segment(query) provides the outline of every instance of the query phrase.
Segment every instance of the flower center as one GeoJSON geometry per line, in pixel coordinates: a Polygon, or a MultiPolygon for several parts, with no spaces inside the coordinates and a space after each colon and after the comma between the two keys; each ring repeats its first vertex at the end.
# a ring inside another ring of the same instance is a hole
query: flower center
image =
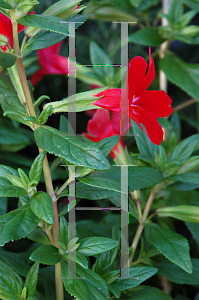
{"type": "Polygon", "coordinates": [[[135,97],[135,96],[134,94],[133,99],[131,105],[131,106],[136,104],[136,101],[139,100],[139,97],[135,97]]]}

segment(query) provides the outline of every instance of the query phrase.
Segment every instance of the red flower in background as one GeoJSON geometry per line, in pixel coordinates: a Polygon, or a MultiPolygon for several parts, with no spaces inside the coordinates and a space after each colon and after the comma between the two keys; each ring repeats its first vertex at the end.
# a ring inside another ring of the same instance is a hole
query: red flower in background
{"type": "MultiPolygon", "coordinates": [[[[161,144],[163,137],[163,132],[162,128],[158,122],[157,117],[165,117],[171,114],[173,110],[171,106],[172,99],[163,91],[153,91],[155,90],[145,91],[149,86],[153,80],[155,76],[155,68],[153,59],[151,56],[151,50],[149,47],[149,65],[147,74],[146,75],[147,64],[143,57],[138,56],[132,59],[129,66],[127,80],[127,89],[123,91],[126,96],[124,100],[126,103],[126,107],[128,107],[128,112],[123,112],[126,114],[134,121],[138,124],[138,125],[149,137],[151,141],[155,144],[161,144]],[[141,124],[143,124],[145,128],[143,128],[141,124]]],[[[93,104],[109,110],[117,112],[121,112],[121,89],[108,89],[94,96],[98,96],[104,96],[93,103],[93,104]]]]}
{"type": "MultiPolygon", "coordinates": [[[[0,34],[1,34],[7,37],[11,48],[13,48],[13,29],[11,20],[6,16],[4,14],[0,13],[0,34]]],[[[18,33],[19,33],[24,30],[25,26],[18,24],[18,33]]],[[[7,49],[6,45],[0,48],[5,52],[7,49]]],[[[32,12],[29,14],[33,14],[36,12],[32,12]]]]}
{"type": "Polygon", "coordinates": [[[68,74],[68,60],[66,57],[62,56],[59,55],[60,50],[62,43],[62,41],[52,46],[39,50],[38,51],[39,64],[42,65],[40,69],[34,73],[30,80],[33,86],[39,81],[46,75],[51,74],[59,74],[64,75],[68,74]]]}
{"type": "MultiPolygon", "coordinates": [[[[87,138],[95,142],[98,142],[103,139],[115,135],[120,135],[120,114],[121,113],[113,112],[110,120],[110,114],[108,110],[104,109],[97,109],[91,120],[89,120],[87,127],[87,132],[91,134],[83,133],[87,138]]],[[[115,158],[114,150],[115,151],[119,152],[118,143],[110,153],[113,158],[115,158]]],[[[123,133],[122,131],[121,135],[123,135],[127,132],[130,127],[130,122],[129,125],[126,129],[124,125],[122,127],[123,133]]],[[[123,141],[123,137],[122,136],[119,142],[122,146],[124,149],[125,147],[123,141]]]]}

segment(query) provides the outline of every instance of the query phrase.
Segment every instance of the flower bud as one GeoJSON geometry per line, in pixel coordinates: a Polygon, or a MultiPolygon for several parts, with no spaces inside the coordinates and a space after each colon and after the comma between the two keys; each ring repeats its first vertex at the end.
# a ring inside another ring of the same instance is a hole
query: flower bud
{"type": "Polygon", "coordinates": [[[179,169],[177,173],[180,174],[178,173],[183,173],[192,171],[194,172],[195,170],[195,168],[196,170],[199,165],[199,156],[193,156],[187,160],[179,169]]]}
{"type": "Polygon", "coordinates": [[[5,36],[1,34],[0,35],[0,47],[6,46],[8,43],[8,38],[5,36]]]}
{"type": "Polygon", "coordinates": [[[181,32],[182,34],[190,36],[190,37],[194,37],[199,34],[199,26],[193,25],[189,26],[188,26],[184,28],[181,32]]]}
{"type": "Polygon", "coordinates": [[[172,217],[186,222],[199,223],[199,208],[198,206],[180,205],[182,206],[166,207],[160,208],[156,211],[158,216],[161,217],[172,217]]]}
{"type": "Polygon", "coordinates": [[[41,29],[38,29],[40,28],[29,26],[31,27],[27,27],[25,31],[25,35],[29,36],[27,37],[32,37],[36,35],[41,29]]]}

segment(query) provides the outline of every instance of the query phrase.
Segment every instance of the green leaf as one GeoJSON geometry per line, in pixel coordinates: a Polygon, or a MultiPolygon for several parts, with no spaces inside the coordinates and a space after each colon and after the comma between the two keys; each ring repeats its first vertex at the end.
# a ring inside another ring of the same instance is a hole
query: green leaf
{"type": "Polygon", "coordinates": [[[161,290],[155,287],[149,286],[147,286],[141,285],[137,290],[132,292],[132,296],[134,297],[127,299],[130,300],[161,300],[172,300],[171,296],[165,293],[161,290]]]}
{"type": "Polygon", "coordinates": [[[0,165],[0,177],[7,179],[7,175],[6,174],[17,176],[18,176],[18,172],[14,169],[8,166],[2,165],[0,165]]]}
{"type": "Polygon", "coordinates": [[[19,239],[24,238],[32,231],[36,228],[39,222],[39,218],[36,217],[32,211],[28,203],[27,205],[23,206],[8,213],[2,216],[0,216],[0,246],[4,246],[6,242],[13,241],[19,239]]]}
{"type": "Polygon", "coordinates": [[[112,66],[112,62],[106,53],[100,48],[98,44],[97,44],[93,41],[91,41],[90,46],[90,60],[94,67],[94,71],[101,79],[102,77],[102,83],[103,81],[105,86],[107,84],[111,85],[109,81],[113,80],[114,74],[114,67],[112,66]],[[107,65],[103,67],[101,65],[107,65]]]}
{"type": "MultiPolygon", "coordinates": [[[[71,279],[69,280],[67,279],[68,275],[68,264],[64,261],[62,259],[62,275],[65,289],[70,294],[77,298],[79,300],[83,300],[87,299],[92,300],[107,300],[108,296],[108,290],[107,286],[105,282],[99,275],[88,269],[83,268],[77,264],[76,267],[76,277],[80,277],[85,279],[71,279]]],[[[70,266],[69,264],[69,268],[71,268],[70,266]]],[[[73,272],[73,270],[70,271],[73,272]]]]}
{"type": "Polygon", "coordinates": [[[178,219],[184,221],[188,222],[199,223],[199,211],[198,206],[186,205],[178,205],[180,206],[162,207],[157,209],[156,212],[158,216],[163,217],[170,217],[178,219]]]}
{"type": "Polygon", "coordinates": [[[102,153],[97,147],[96,144],[88,144],[82,141],[79,137],[75,136],[68,136],[66,133],[47,126],[41,126],[43,127],[36,128],[34,132],[37,146],[48,152],[53,154],[65,160],[68,164],[83,165],[86,167],[93,169],[105,170],[110,168],[109,162],[102,153]]]}
{"type": "Polygon", "coordinates": [[[184,8],[183,10],[183,5],[182,0],[177,0],[179,1],[173,0],[171,0],[169,6],[168,14],[170,19],[173,24],[177,24],[178,23],[180,19],[183,14],[184,8]]]}
{"type": "Polygon", "coordinates": [[[0,65],[5,68],[8,68],[14,65],[17,57],[15,55],[8,53],[0,52],[0,65]]]}
{"type": "Polygon", "coordinates": [[[29,130],[21,127],[15,128],[12,123],[8,118],[3,118],[1,119],[0,120],[0,137],[1,151],[3,151],[8,152],[6,151],[13,152],[19,151],[21,150],[31,143],[31,135],[29,130]]]}
{"type": "Polygon", "coordinates": [[[6,213],[7,211],[7,207],[8,201],[7,197],[1,197],[0,200],[0,215],[2,215],[6,213]]]}
{"type": "Polygon", "coordinates": [[[188,11],[181,16],[180,20],[179,24],[180,23],[181,28],[183,28],[188,25],[195,16],[197,13],[197,11],[195,10],[190,10],[188,11]]]}
{"type": "Polygon", "coordinates": [[[40,191],[35,194],[35,195],[31,197],[30,202],[30,206],[35,215],[41,219],[49,224],[53,224],[54,223],[53,212],[52,200],[50,196],[47,193],[40,191]]]}
{"type": "Polygon", "coordinates": [[[90,177],[86,176],[88,177],[79,178],[77,179],[81,182],[88,185],[98,187],[104,189],[112,190],[117,192],[121,192],[121,188],[122,187],[118,186],[118,182],[113,180],[113,179],[108,178],[92,177],[94,176],[90,177]]]}
{"type": "Polygon", "coordinates": [[[56,15],[61,14],[63,13],[71,8],[77,7],[75,6],[82,0],[74,0],[76,1],[70,0],[67,1],[61,0],[52,5],[44,11],[43,15],[48,16],[52,15],[54,16],[58,16],[56,15]]]}
{"type": "Polygon", "coordinates": [[[199,246],[199,224],[192,223],[188,222],[185,223],[187,227],[191,233],[194,239],[199,246]]]}
{"type": "Polygon", "coordinates": [[[174,184],[168,186],[168,189],[172,191],[187,191],[194,190],[199,187],[199,184],[187,183],[189,182],[183,183],[179,182],[175,182],[174,184]]]}
{"type": "MultiPolygon", "coordinates": [[[[159,1],[160,0],[143,0],[139,6],[136,11],[142,11],[146,10],[152,6],[156,5],[159,1]]],[[[134,0],[130,0],[132,1],[134,0]]]]}
{"type": "Polygon", "coordinates": [[[164,179],[162,175],[156,170],[152,168],[146,167],[132,166],[128,168],[129,184],[129,191],[132,191],[148,187],[150,187],[161,182],[164,179]]]}
{"type": "Polygon", "coordinates": [[[18,19],[17,20],[18,23],[25,26],[31,26],[46,30],[54,32],[65,35],[69,34],[68,33],[68,25],[67,21],[64,21],[60,18],[52,16],[46,16],[34,14],[35,15],[30,15],[24,16],[18,19]]]}
{"type": "Polygon", "coordinates": [[[137,44],[154,47],[156,46],[160,46],[164,41],[165,40],[159,33],[159,29],[157,28],[142,28],[129,36],[129,42],[131,42],[137,44]]]}
{"type": "Polygon", "coordinates": [[[27,192],[24,188],[17,186],[12,185],[10,181],[7,179],[1,178],[0,176],[0,197],[15,197],[24,196],[28,193],[27,192]]]}
{"type": "Polygon", "coordinates": [[[183,270],[178,266],[177,266],[171,262],[165,259],[166,260],[164,260],[160,262],[155,262],[155,266],[157,266],[158,270],[158,272],[160,275],[165,277],[172,282],[179,284],[185,284],[194,285],[198,285],[199,271],[199,259],[192,259],[191,262],[193,266],[193,270],[192,274],[189,274],[183,270]]]}
{"type": "Polygon", "coordinates": [[[22,290],[22,288],[18,281],[14,277],[9,274],[5,273],[7,272],[0,271],[0,296],[7,297],[2,299],[20,299],[21,294],[22,290]]]}
{"type": "Polygon", "coordinates": [[[24,105],[22,105],[14,88],[8,76],[5,75],[1,73],[0,76],[0,104],[4,112],[10,112],[6,114],[12,119],[27,125],[29,126],[30,125],[28,121],[24,121],[24,118],[28,116],[27,113],[26,109],[24,105]]]}
{"type": "Polygon", "coordinates": [[[44,299],[53,300],[54,300],[56,296],[55,295],[54,288],[51,283],[52,282],[46,281],[44,284],[45,292],[45,296],[46,298],[44,299]]]}
{"type": "Polygon", "coordinates": [[[171,82],[179,87],[189,95],[199,101],[198,89],[199,81],[199,71],[198,73],[199,68],[199,64],[189,64],[184,62],[183,60],[173,53],[169,51],[165,51],[165,56],[164,58],[160,60],[160,67],[171,82]]]}
{"type": "Polygon", "coordinates": [[[135,7],[138,7],[141,3],[143,0],[130,0],[131,5],[135,7]]]}
{"type": "Polygon", "coordinates": [[[101,150],[104,155],[105,156],[107,157],[108,155],[118,142],[119,142],[120,138],[119,136],[114,136],[106,138],[105,138],[102,140],[96,143],[98,148],[101,150]]]}
{"type": "Polygon", "coordinates": [[[50,104],[48,107],[43,110],[39,117],[39,121],[41,125],[45,124],[47,121],[51,113],[52,106],[50,104]]]}
{"type": "Polygon", "coordinates": [[[81,266],[86,269],[88,269],[88,262],[85,256],[82,254],[76,251],[77,252],[71,252],[69,256],[68,253],[66,253],[64,254],[64,258],[68,259],[66,260],[70,259],[70,260],[75,262],[81,266]]]}
{"type": "Polygon", "coordinates": [[[131,120],[131,122],[133,130],[134,133],[137,146],[141,154],[144,154],[148,156],[153,159],[155,158],[155,152],[159,153],[158,149],[158,145],[156,145],[150,141],[149,137],[145,134],[133,120],[131,120]]]}
{"type": "MultiPolygon", "coordinates": [[[[26,277],[29,270],[29,262],[28,257],[26,254],[22,253],[16,253],[8,251],[3,250],[3,248],[2,247],[0,251],[1,255],[1,259],[7,264],[18,274],[24,277],[26,277]]],[[[20,282],[23,280],[20,280],[20,276],[18,276],[19,283],[20,282]]],[[[13,272],[9,273],[9,274],[13,274],[13,272]]]]}
{"type": "Polygon", "coordinates": [[[36,110],[40,104],[45,100],[48,99],[46,100],[50,100],[50,97],[46,95],[43,95],[41,96],[35,101],[33,105],[36,110]]]}
{"type": "Polygon", "coordinates": [[[183,2],[191,8],[197,11],[199,11],[199,9],[198,0],[184,0],[183,2]]]}
{"type": "Polygon", "coordinates": [[[157,273],[158,269],[151,267],[132,267],[134,268],[129,268],[129,276],[128,275],[128,269],[123,269],[124,273],[126,272],[126,276],[124,276],[128,279],[122,279],[122,277],[118,279],[112,284],[110,285],[117,286],[121,291],[126,290],[139,285],[140,284],[144,281],[151,277],[155,274],[157,273]],[[127,277],[131,277],[129,278],[127,277]]]}
{"type": "Polygon", "coordinates": [[[18,177],[20,176],[9,175],[11,174],[6,174],[7,177],[10,182],[15,186],[23,188],[27,189],[25,188],[27,187],[23,185],[25,184],[23,184],[21,178],[18,177]]]}
{"type": "Polygon", "coordinates": [[[190,157],[196,146],[199,142],[199,134],[194,134],[196,135],[193,135],[180,142],[170,154],[168,158],[168,163],[172,162],[173,161],[179,161],[180,164],[182,164],[187,161],[188,158],[190,157]]]}
{"type": "Polygon", "coordinates": [[[172,180],[186,182],[194,183],[199,184],[199,173],[195,172],[197,173],[188,172],[190,173],[185,173],[169,176],[171,177],[167,177],[167,179],[172,180]]]}
{"type": "MultiPolygon", "coordinates": [[[[128,179],[129,191],[137,190],[143,188],[149,187],[161,182],[164,178],[163,177],[158,171],[154,169],[149,167],[131,166],[129,167],[128,168],[128,179]]],[[[121,184],[121,168],[119,167],[112,167],[109,171],[105,171],[96,172],[85,178],[101,178],[109,180],[111,179],[117,182],[118,186],[118,188],[121,184]]]]}
{"type": "Polygon", "coordinates": [[[34,263],[36,264],[33,264],[28,273],[25,281],[24,287],[27,287],[28,296],[30,297],[34,295],[36,290],[38,278],[39,267],[39,263],[34,263]]]}
{"type": "Polygon", "coordinates": [[[0,0],[0,7],[6,9],[12,9],[12,6],[11,6],[3,0],[0,0]]]}
{"type": "Polygon", "coordinates": [[[24,118],[25,121],[29,121],[35,124],[40,125],[40,124],[37,118],[33,116],[29,116],[24,118]]]}
{"type": "Polygon", "coordinates": [[[96,237],[90,237],[82,240],[78,249],[78,253],[79,252],[87,256],[92,256],[109,250],[114,248],[118,245],[118,241],[108,238],[96,237]]]}
{"type": "Polygon", "coordinates": [[[66,245],[67,247],[68,241],[68,223],[65,217],[63,216],[61,216],[60,219],[59,235],[59,242],[60,242],[66,245]]]}
{"type": "Polygon", "coordinates": [[[59,249],[52,245],[43,245],[35,250],[31,255],[29,259],[36,262],[49,265],[53,265],[56,264],[61,261],[62,256],[59,254],[58,250],[59,249]]]}
{"type": "Polygon", "coordinates": [[[6,263],[1,260],[0,261],[0,271],[1,271],[10,275],[16,279],[20,284],[22,287],[23,283],[23,280],[22,280],[20,275],[10,266],[6,263]]]}
{"type": "Polygon", "coordinates": [[[85,198],[90,200],[94,200],[105,199],[111,196],[117,195],[118,193],[112,190],[112,191],[104,189],[98,188],[99,187],[94,187],[83,184],[79,182],[76,185],[76,196],[79,198],[85,198]]]}
{"type": "Polygon", "coordinates": [[[26,187],[27,188],[30,182],[29,178],[28,177],[24,171],[22,169],[18,168],[18,173],[22,182],[25,188],[26,187]]]}
{"type": "Polygon", "coordinates": [[[93,105],[93,102],[102,97],[95,97],[93,96],[107,89],[107,87],[102,87],[104,88],[101,88],[84,92],[73,95],[60,101],[53,102],[49,103],[44,106],[44,109],[50,105],[52,105],[52,109],[51,113],[64,112],[68,112],[69,110],[68,105],[70,108],[70,112],[77,112],[84,111],[92,109],[99,109],[99,106],[93,105]]]}
{"type": "Polygon", "coordinates": [[[31,233],[26,236],[26,238],[27,238],[38,243],[40,243],[44,245],[46,245],[50,244],[50,242],[48,238],[46,233],[41,229],[39,228],[35,228],[37,229],[34,229],[31,233]]]}
{"type": "MultiPolygon", "coordinates": [[[[101,172],[96,172],[92,175],[91,175],[79,180],[84,181],[94,178],[92,182],[93,187],[91,186],[87,186],[83,183],[78,182],[76,185],[76,196],[80,198],[86,198],[92,200],[103,199],[114,196],[119,195],[120,197],[120,192],[103,189],[98,187],[97,181],[100,177],[100,182],[103,183],[107,180],[108,183],[112,180],[117,183],[119,191],[120,191],[121,181],[121,171],[120,167],[112,167],[111,169],[105,172],[99,171],[101,172]],[[96,182],[95,187],[93,186],[96,182]]],[[[129,191],[132,191],[152,186],[156,184],[161,182],[164,178],[158,171],[152,168],[148,167],[130,166],[128,169],[128,175],[129,181],[128,183],[129,187],[129,191]]]]}
{"type": "Polygon", "coordinates": [[[120,237],[121,233],[119,229],[117,227],[113,227],[112,232],[112,238],[119,241],[118,246],[112,249],[102,253],[98,256],[97,260],[94,266],[94,271],[100,275],[104,274],[105,272],[105,277],[109,268],[113,263],[116,257],[118,250],[120,242],[120,237]]]}
{"type": "Polygon", "coordinates": [[[40,153],[35,159],[31,167],[29,174],[30,181],[34,181],[33,180],[37,182],[38,183],[39,183],[43,167],[43,163],[46,153],[45,151],[44,151],[40,153]]]}
{"type": "Polygon", "coordinates": [[[168,230],[161,227],[156,224],[151,223],[149,224],[145,224],[145,235],[148,241],[152,244],[168,259],[189,273],[192,273],[192,266],[189,251],[189,245],[187,239],[180,235],[174,232],[168,230]]]}

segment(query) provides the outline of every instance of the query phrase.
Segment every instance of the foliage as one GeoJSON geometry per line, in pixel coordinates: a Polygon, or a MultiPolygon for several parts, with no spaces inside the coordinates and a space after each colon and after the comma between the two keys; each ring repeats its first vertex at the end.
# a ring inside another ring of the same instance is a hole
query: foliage
{"type": "Polygon", "coordinates": [[[66,299],[91,300],[119,299],[123,300],[162,299],[199,300],[199,208],[198,194],[199,180],[199,98],[198,94],[199,72],[198,56],[199,34],[198,18],[199,14],[199,4],[197,0],[129,0],[123,1],[111,0],[59,0],[48,7],[46,1],[26,0],[0,0],[0,198],[0,300],[62,300],[66,299]],[[128,32],[128,39],[121,34],[121,30],[128,32]],[[127,53],[128,45],[130,62],[128,67],[127,53]],[[169,2],[169,6],[162,9],[162,5],[169,2]],[[24,36],[17,34],[24,30],[24,36]]]}

